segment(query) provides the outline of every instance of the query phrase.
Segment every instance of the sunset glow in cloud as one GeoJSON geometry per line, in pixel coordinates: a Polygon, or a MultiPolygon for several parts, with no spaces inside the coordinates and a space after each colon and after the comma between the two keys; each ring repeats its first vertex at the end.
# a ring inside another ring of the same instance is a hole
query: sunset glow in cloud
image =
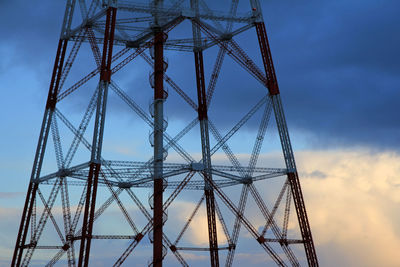
{"type": "MultiPolygon", "coordinates": [[[[400,267],[400,119],[398,108],[400,97],[400,37],[398,33],[400,1],[343,0],[327,1],[313,0],[301,1],[260,0],[262,8],[290,135],[311,229],[320,265],[330,267],[400,267]]],[[[1,134],[0,143],[0,267],[9,266],[14,249],[44,109],[66,1],[33,1],[0,1],[0,9],[4,11],[0,19],[4,38],[0,40],[0,78],[1,82],[0,115],[1,134]]],[[[267,91],[257,81],[247,82],[249,74],[226,55],[209,112],[209,118],[224,135],[247,111],[247,107],[256,103],[267,91]]],[[[109,159],[146,161],[154,155],[148,139],[151,129],[110,93],[105,136],[110,137],[103,145],[102,157],[109,159]]],[[[121,87],[135,98],[146,113],[154,92],[149,89],[148,75],[151,69],[139,58],[126,73],[120,71],[121,87]]],[[[177,51],[165,50],[169,65],[167,73],[196,101],[193,56],[191,52],[181,57],[177,51]]],[[[276,266],[273,262],[242,225],[234,266],[276,266]],[[251,243],[259,249],[253,251],[246,246],[251,243]]],[[[171,239],[175,238],[179,227],[184,224],[203,191],[183,191],[170,207],[165,228],[171,239]]],[[[247,166],[258,128],[261,109],[228,142],[240,162],[247,166]]],[[[167,132],[172,135],[179,132],[191,120],[197,118],[197,110],[186,105],[184,110],[174,91],[170,90],[169,98],[165,101],[168,124],[167,132]]],[[[273,118],[268,127],[257,166],[285,168],[276,123],[273,118]]],[[[117,204],[105,211],[104,220],[97,220],[93,231],[115,234],[133,234],[117,204]]],[[[206,210],[204,204],[182,238],[182,243],[189,246],[208,247],[208,238],[206,210]]],[[[129,239],[114,241],[106,240],[103,247],[97,246],[91,259],[92,266],[110,266],[128,245],[129,239]]],[[[255,29],[234,37],[246,52],[262,68],[255,29]]],[[[178,142],[197,162],[202,158],[199,130],[194,128],[178,142]]],[[[144,266],[151,258],[152,246],[147,235],[127,261],[126,266],[144,266]]],[[[284,181],[284,176],[254,183],[259,189],[271,209],[277,193],[277,183],[268,188],[267,182],[284,181]]],[[[209,266],[209,251],[194,252],[187,250],[182,253],[192,267],[209,266]]],[[[75,96],[79,101],[64,106],[62,111],[79,121],[78,114],[86,105],[85,90],[82,96],[75,96]]],[[[122,200],[129,204],[127,210],[139,228],[149,222],[126,194],[122,200]]],[[[265,219],[252,199],[246,210],[255,228],[264,227],[265,219]]],[[[84,75],[80,71],[96,65],[93,58],[79,55],[75,79],[84,75]]],[[[295,209],[292,204],[289,226],[289,237],[299,238],[299,231],[295,209]]],[[[231,165],[220,148],[212,157],[212,164],[231,165]]],[[[151,213],[148,203],[151,189],[134,189],[151,213]]],[[[53,250],[41,250],[32,266],[44,266],[45,253],[56,254],[53,250]]],[[[205,53],[206,80],[208,84],[214,60],[205,53]]],[[[226,247],[226,241],[221,224],[217,219],[218,244],[226,247]]],[[[182,161],[182,157],[171,148],[166,162],[174,163],[182,161]]],[[[178,265],[170,250],[163,264],[168,267],[178,265]]],[[[59,203],[51,212],[57,220],[62,221],[62,209],[59,203]]],[[[98,203],[110,196],[105,186],[99,189],[98,203]]],[[[80,197],[75,186],[71,204],[74,211],[80,197]]],[[[241,185],[233,188],[224,188],[234,199],[241,185]]],[[[42,168],[43,175],[54,171],[50,163],[42,168]]],[[[277,212],[277,221],[283,218],[282,209],[277,212]]],[[[219,5],[224,9],[223,2],[204,0],[219,5]]],[[[213,146],[217,141],[211,134],[210,142],[213,146]]],[[[50,239],[58,236],[51,228],[50,239]]],[[[292,245],[297,249],[303,253],[302,245],[292,245]]],[[[217,199],[226,213],[231,212],[217,199]]],[[[92,137],[91,124],[86,136],[92,137]]],[[[223,260],[228,250],[221,250],[223,260]]],[[[52,153],[47,150],[46,156],[53,157],[52,153]]],[[[227,223],[230,228],[233,224],[233,219],[227,223]]],[[[61,124],[60,133],[66,128],[61,124]]]]}

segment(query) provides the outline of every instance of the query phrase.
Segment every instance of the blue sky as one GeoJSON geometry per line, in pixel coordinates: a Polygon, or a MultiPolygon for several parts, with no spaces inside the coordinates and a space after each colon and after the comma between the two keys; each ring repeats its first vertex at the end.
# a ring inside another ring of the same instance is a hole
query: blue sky
{"type": "MultiPolygon", "coordinates": [[[[400,46],[399,17],[400,2],[393,0],[379,1],[375,0],[333,1],[286,1],[270,0],[261,2],[287,119],[304,186],[306,202],[320,257],[325,266],[366,266],[383,260],[377,256],[365,261],[361,248],[345,247],[349,240],[341,236],[350,231],[354,233],[347,238],[365,238],[359,247],[368,251],[366,244],[390,244],[395,248],[400,249],[400,238],[399,217],[392,214],[399,203],[399,176],[400,119],[397,109],[400,96],[400,55],[397,50],[400,46]],[[365,221],[360,225],[346,206],[351,205],[365,221]],[[331,212],[343,213],[344,221],[336,221],[331,212]],[[384,228],[388,231],[383,236],[376,232],[376,236],[366,233],[384,228]],[[313,174],[321,172],[325,178],[319,180],[313,174]],[[336,236],[330,235],[324,228],[338,232],[336,236]],[[324,188],[336,188],[334,192],[324,188]]],[[[9,241],[0,248],[0,263],[6,266],[16,233],[16,222],[22,206],[41,123],[47,91],[64,9],[64,1],[43,1],[39,4],[20,0],[0,2],[3,37],[0,41],[0,76],[2,83],[0,105],[2,130],[0,141],[0,176],[1,180],[0,201],[1,213],[8,214],[11,219],[0,219],[1,226],[1,237],[9,241]]],[[[243,85],[228,77],[232,73],[239,79],[249,77],[227,57],[223,67],[225,74],[221,75],[221,88],[216,94],[210,114],[215,114],[215,121],[224,131],[232,125],[225,118],[243,113],[240,103],[252,104],[254,99],[262,95],[262,89],[256,82],[247,85],[254,89],[243,94],[239,90],[243,85]]],[[[120,140],[104,144],[105,153],[123,153],[127,157],[141,158],[143,149],[140,143],[126,144],[127,140],[136,139],[128,134],[122,135],[110,130],[110,136],[120,135],[120,140]]],[[[178,105],[172,97],[168,107],[170,124],[169,130],[173,133],[187,121],[195,118],[195,113],[179,112],[178,105]]],[[[147,83],[149,70],[138,67],[128,78],[124,78],[125,73],[120,73],[121,84],[130,92],[147,83]]],[[[177,68],[171,65],[169,69],[172,77],[181,77],[187,75],[181,66],[193,68],[191,56],[179,58],[172,52],[167,52],[171,62],[181,61],[177,68]]],[[[135,118],[124,115],[109,118],[114,120],[112,129],[123,127],[136,122],[135,118]]],[[[136,99],[146,111],[152,92],[148,90],[136,99]]],[[[258,57],[258,45],[255,40],[245,48],[251,57],[258,57]]],[[[400,264],[390,250],[386,256],[386,266],[396,266],[400,264]]],[[[257,129],[257,124],[250,123],[243,134],[252,135],[257,129]]],[[[179,80],[183,87],[190,83],[190,75],[179,80]]],[[[233,145],[240,155],[247,153],[241,145],[233,145]]],[[[110,98],[110,106],[119,109],[119,103],[110,98]]],[[[193,134],[185,142],[189,147],[197,134],[193,134]]],[[[243,44],[247,36],[255,37],[253,33],[237,38],[243,44]]],[[[79,105],[71,107],[65,106],[66,111],[83,108],[79,105]]],[[[148,130],[143,128],[143,132],[136,132],[137,137],[148,134],[148,130]]],[[[274,152],[279,147],[273,146],[274,152]]],[[[265,154],[265,158],[273,156],[265,154]]]]}

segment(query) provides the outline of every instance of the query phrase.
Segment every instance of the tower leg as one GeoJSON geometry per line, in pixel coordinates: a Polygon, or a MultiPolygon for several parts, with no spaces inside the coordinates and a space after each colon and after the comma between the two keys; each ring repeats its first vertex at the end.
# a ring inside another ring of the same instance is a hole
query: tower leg
{"type": "Polygon", "coordinates": [[[98,180],[101,167],[101,155],[105,120],[108,89],[109,84],[111,80],[111,64],[116,18],[116,8],[110,6],[107,10],[102,59],[101,66],[99,87],[98,88],[99,92],[98,96],[97,105],[95,125],[93,137],[91,160],[88,178],[84,213],[78,266],[88,266],[89,262],[90,250],[92,235],[96,200],[98,180]]]}
{"type": "Polygon", "coordinates": [[[36,194],[36,191],[38,187],[38,184],[34,183],[31,182],[28,187],[28,189],[24,207],[18,234],[16,243],[12,260],[11,266],[19,266],[21,262],[24,247],[24,243],[25,243],[29,225],[29,222],[31,217],[33,205],[36,194]]]}
{"type": "Polygon", "coordinates": [[[289,172],[288,174],[288,178],[293,196],[295,206],[300,229],[305,249],[307,259],[309,266],[318,266],[318,262],[310,227],[305,207],[305,205],[299,179],[296,168],[293,151],[291,145],[287,126],[280,97],[279,89],[275,72],[265,26],[264,22],[256,22],[256,29],[264,66],[267,77],[268,90],[271,97],[280,138],[286,165],[289,172]]]}
{"type": "Polygon", "coordinates": [[[202,154],[204,169],[203,173],[206,182],[204,190],[205,190],[207,215],[208,227],[209,240],[210,254],[211,266],[219,266],[218,246],[215,211],[215,201],[213,188],[207,181],[211,180],[211,162],[209,138],[207,107],[207,102],[205,88],[204,70],[203,59],[203,55],[201,51],[194,51],[195,60],[196,76],[197,84],[198,106],[198,116],[200,123],[201,134],[202,154]]]}
{"type": "Polygon", "coordinates": [[[30,183],[28,189],[25,203],[22,215],[18,234],[12,261],[11,266],[18,266],[20,265],[28,231],[34,200],[35,202],[36,192],[39,185],[34,181],[41,176],[40,174],[51,124],[54,109],[55,109],[57,101],[57,97],[62,71],[68,41],[59,39],[56,57],[53,69],[51,81],[42,125],[32,171],[30,183]]]}
{"type": "MultiPolygon", "coordinates": [[[[205,182],[204,192],[205,192],[209,240],[210,258],[210,266],[214,267],[219,266],[218,244],[215,211],[215,200],[213,188],[209,181],[212,180],[211,169],[211,161],[208,124],[207,101],[207,97],[205,87],[203,56],[201,45],[201,35],[199,27],[197,24],[192,22],[192,27],[194,43],[195,44],[194,53],[196,77],[198,104],[198,118],[200,123],[202,154],[202,158],[204,167],[204,171],[202,172],[205,182]]],[[[191,6],[196,12],[195,17],[199,16],[199,0],[191,0],[190,2],[191,6]]]]}

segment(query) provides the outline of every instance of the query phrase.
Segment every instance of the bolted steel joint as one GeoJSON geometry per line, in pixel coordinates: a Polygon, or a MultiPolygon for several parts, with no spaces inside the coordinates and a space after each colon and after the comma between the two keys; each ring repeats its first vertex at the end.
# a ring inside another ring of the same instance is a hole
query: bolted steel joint
{"type": "Polygon", "coordinates": [[[65,243],[62,247],[63,250],[66,251],[70,248],[70,245],[66,244],[65,243]]]}
{"type": "Polygon", "coordinates": [[[259,236],[257,239],[257,240],[260,244],[265,243],[266,240],[264,236],[259,236]]]}

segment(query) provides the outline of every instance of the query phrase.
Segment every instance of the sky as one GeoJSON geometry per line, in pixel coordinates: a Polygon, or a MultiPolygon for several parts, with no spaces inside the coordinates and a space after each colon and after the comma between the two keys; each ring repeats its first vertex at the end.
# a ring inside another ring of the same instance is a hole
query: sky
{"type": "MultiPolygon", "coordinates": [[[[400,2],[392,0],[291,1],[263,0],[262,7],[283,102],[319,260],[323,266],[400,266],[397,252],[400,248],[400,218],[397,212],[400,200],[400,120],[397,109],[400,96],[400,53],[399,16],[400,2]]],[[[43,114],[44,106],[64,9],[64,1],[41,1],[40,5],[35,2],[17,1],[0,1],[0,7],[3,13],[0,19],[3,35],[0,41],[0,71],[2,97],[0,103],[2,131],[0,141],[0,241],[0,266],[8,266],[14,244],[43,114]]],[[[226,118],[243,115],[242,104],[255,105],[254,99],[263,95],[257,82],[245,85],[257,89],[243,93],[241,80],[250,77],[227,57],[224,63],[220,84],[210,111],[223,132],[233,124],[226,118]]],[[[112,130],[136,122],[125,115],[111,117],[110,135],[121,135],[119,140],[104,144],[105,154],[122,153],[126,157],[141,158],[141,153],[146,155],[139,143],[127,144],[127,140],[136,139],[145,132],[138,131],[131,136],[127,133],[117,133],[112,130]]],[[[193,69],[191,56],[181,58],[174,52],[168,52],[170,66],[167,73],[174,77],[181,77],[180,84],[186,87],[193,79],[193,72],[186,75],[185,69],[193,69]]],[[[173,133],[195,117],[194,113],[180,111],[178,102],[172,96],[167,108],[169,112],[169,129],[173,133]]],[[[136,88],[148,83],[148,69],[133,68],[134,74],[121,72],[118,77],[123,87],[136,88]]],[[[258,56],[258,42],[246,44],[246,38],[253,35],[238,36],[238,41],[253,59],[258,56]]],[[[279,155],[279,146],[272,146],[272,150],[261,155],[259,160],[272,161],[279,155]]],[[[147,112],[151,90],[137,96],[137,100],[147,112]]],[[[85,104],[76,96],[77,105],[64,107],[74,117],[74,109],[83,110],[85,104]]],[[[253,136],[257,129],[257,122],[249,122],[243,135],[253,136]]],[[[238,140],[232,146],[245,158],[248,152],[238,140]]],[[[198,135],[194,133],[182,142],[189,148],[198,135]]],[[[203,235],[193,230],[192,234],[201,245],[203,235]]],[[[112,97],[109,105],[124,112],[112,97]]],[[[95,66],[81,58],[82,68],[95,66]]],[[[252,266],[261,265],[257,254],[253,259],[252,266]]],[[[249,260],[247,253],[237,256],[244,261],[249,260]]],[[[181,202],[182,209],[194,203],[181,202]]],[[[198,263],[205,259],[197,258],[198,263]]],[[[127,89],[130,93],[136,89],[127,89]]]]}

